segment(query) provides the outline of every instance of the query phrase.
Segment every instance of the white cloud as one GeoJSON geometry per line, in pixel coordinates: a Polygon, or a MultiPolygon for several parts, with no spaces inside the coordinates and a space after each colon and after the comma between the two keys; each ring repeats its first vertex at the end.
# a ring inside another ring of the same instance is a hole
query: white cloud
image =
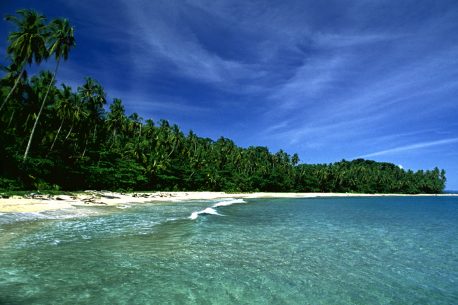
{"type": "Polygon", "coordinates": [[[393,148],[371,153],[357,157],[358,158],[366,158],[384,155],[390,154],[394,154],[407,151],[418,150],[425,148],[441,145],[445,145],[449,144],[458,143],[458,138],[451,138],[449,139],[445,139],[433,141],[417,143],[398,147],[393,148]]]}

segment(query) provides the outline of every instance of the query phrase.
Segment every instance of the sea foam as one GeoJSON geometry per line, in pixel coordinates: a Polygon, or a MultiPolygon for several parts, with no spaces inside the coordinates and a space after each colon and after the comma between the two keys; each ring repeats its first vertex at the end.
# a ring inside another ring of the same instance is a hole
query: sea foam
{"type": "Polygon", "coordinates": [[[204,214],[202,215],[208,214],[213,215],[217,215],[222,216],[216,210],[210,207],[203,210],[194,212],[193,212],[189,218],[189,219],[194,220],[198,218],[198,216],[204,214]]]}
{"type": "Polygon", "coordinates": [[[212,207],[217,208],[215,207],[229,206],[238,203],[247,203],[242,199],[232,199],[232,198],[227,200],[221,201],[213,205],[212,207]]]}
{"type": "Polygon", "coordinates": [[[200,211],[196,211],[192,213],[189,217],[189,219],[193,220],[197,219],[199,215],[216,215],[223,216],[216,211],[215,208],[226,206],[229,206],[238,203],[244,203],[246,202],[242,199],[238,199],[231,198],[224,200],[223,200],[216,203],[210,207],[200,211]]]}
{"type": "Polygon", "coordinates": [[[0,213],[0,225],[5,224],[19,222],[37,221],[50,220],[62,220],[82,217],[94,215],[98,215],[100,213],[98,211],[89,209],[81,208],[77,209],[71,208],[66,209],[54,210],[49,211],[33,212],[24,212],[4,213],[0,213]]]}

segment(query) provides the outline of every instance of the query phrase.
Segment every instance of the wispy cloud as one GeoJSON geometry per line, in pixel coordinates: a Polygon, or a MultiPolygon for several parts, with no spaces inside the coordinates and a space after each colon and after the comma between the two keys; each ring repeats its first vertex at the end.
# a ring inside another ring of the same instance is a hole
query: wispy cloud
{"type": "Polygon", "coordinates": [[[398,147],[393,148],[376,152],[364,155],[357,157],[358,158],[368,158],[385,155],[390,154],[394,154],[407,151],[418,150],[430,147],[449,144],[458,143],[458,138],[452,138],[448,139],[445,139],[433,141],[417,143],[398,147]]]}
{"type": "Polygon", "coordinates": [[[314,38],[315,43],[319,46],[331,49],[340,48],[350,48],[366,46],[371,45],[378,43],[396,40],[400,39],[405,37],[406,35],[397,34],[389,33],[352,33],[348,34],[326,33],[317,33],[314,38]]]}
{"type": "MultiPolygon", "coordinates": [[[[200,40],[198,29],[194,29],[192,25],[200,18],[204,19],[212,17],[186,3],[154,3],[147,1],[136,1],[136,5],[132,5],[132,0],[124,3],[126,12],[131,24],[129,38],[133,47],[131,61],[137,72],[143,74],[156,73],[167,68],[167,73],[174,73],[179,76],[211,83],[223,89],[232,86],[239,80],[258,77],[256,72],[249,64],[225,58],[209,49],[200,40]]],[[[196,27],[203,27],[199,23],[196,27]]]]}
{"type": "Polygon", "coordinates": [[[110,98],[120,98],[123,102],[127,102],[126,107],[129,112],[134,112],[141,113],[149,117],[160,118],[167,118],[163,115],[169,113],[174,113],[186,116],[208,115],[208,113],[212,110],[200,104],[189,104],[184,98],[167,96],[155,93],[151,93],[139,90],[129,91],[120,90],[115,88],[106,88],[110,98]]]}
{"type": "Polygon", "coordinates": [[[269,136],[285,137],[285,133],[297,142],[303,139],[310,141],[315,139],[320,141],[331,140],[337,136],[343,139],[346,134],[354,137],[360,137],[362,133],[378,134],[382,136],[387,131],[408,132],[411,127],[417,128],[418,124],[427,124],[426,127],[441,129],[445,128],[444,123],[430,118],[447,111],[452,112],[457,110],[456,99],[452,97],[458,92],[457,72],[458,64],[456,47],[431,51],[430,55],[419,58],[408,58],[401,67],[393,67],[392,58],[383,58],[381,62],[390,68],[384,68],[378,63],[365,65],[374,54],[340,56],[338,60],[329,59],[307,66],[309,73],[299,73],[270,97],[279,102],[278,107],[271,109],[269,115],[274,118],[291,122],[291,124],[283,129],[270,130],[269,136]],[[436,101],[440,107],[432,106],[432,99],[436,101]],[[314,66],[324,68],[313,70],[314,66]]]}

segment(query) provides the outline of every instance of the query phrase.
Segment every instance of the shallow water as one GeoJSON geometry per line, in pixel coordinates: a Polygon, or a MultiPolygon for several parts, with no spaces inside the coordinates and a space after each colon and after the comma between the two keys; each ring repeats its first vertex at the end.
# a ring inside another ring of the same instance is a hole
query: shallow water
{"type": "Polygon", "coordinates": [[[458,197],[378,197],[370,198],[272,199],[239,201],[198,201],[136,205],[126,208],[82,208],[74,215],[64,211],[38,214],[0,214],[0,304],[458,304],[458,197]]]}

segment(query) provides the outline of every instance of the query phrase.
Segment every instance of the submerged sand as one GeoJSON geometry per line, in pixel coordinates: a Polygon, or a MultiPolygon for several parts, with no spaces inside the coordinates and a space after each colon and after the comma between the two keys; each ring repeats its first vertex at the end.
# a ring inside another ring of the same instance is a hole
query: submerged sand
{"type": "MultiPolygon", "coordinates": [[[[153,202],[181,201],[194,200],[206,200],[230,198],[301,198],[328,197],[361,197],[384,196],[410,196],[412,195],[390,194],[363,194],[341,193],[235,193],[213,192],[165,192],[143,193],[122,193],[110,192],[86,191],[72,195],[38,195],[36,194],[24,197],[16,196],[0,199],[0,212],[5,213],[25,213],[64,209],[73,209],[82,206],[113,206],[153,202]]],[[[434,196],[454,196],[451,194],[440,194],[434,196]]],[[[428,194],[414,196],[433,196],[428,194]]]]}

